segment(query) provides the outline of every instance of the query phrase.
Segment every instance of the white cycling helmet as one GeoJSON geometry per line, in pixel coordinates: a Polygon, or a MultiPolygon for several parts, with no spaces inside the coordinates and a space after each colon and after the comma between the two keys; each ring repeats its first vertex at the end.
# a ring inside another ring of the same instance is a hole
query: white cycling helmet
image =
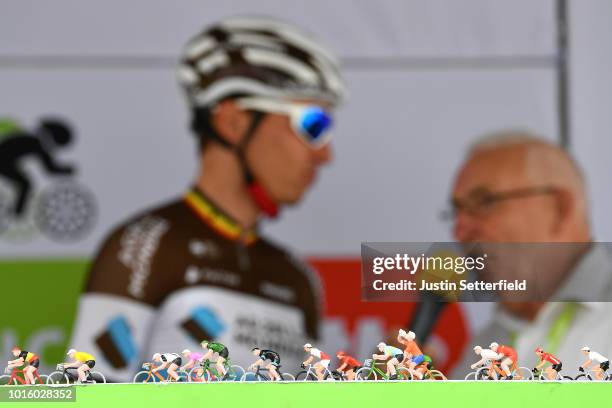
{"type": "Polygon", "coordinates": [[[590,352],[590,348],[589,346],[585,346],[581,348],[581,351],[585,351],[590,352]]]}
{"type": "Polygon", "coordinates": [[[70,349],[67,353],[68,356],[72,354],[77,352],[78,351],[74,349],[70,349]]]}
{"type": "Polygon", "coordinates": [[[382,342],[380,342],[377,346],[378,348],[382,347],[386,347],[386,343],[382,342]]]}
{"type": "Polygon", "coordinates": [[[481,351],[482,349],[482,347],[478,345],[474,347],[473,350],[476,351],[481,351]]]}
{"type": "Polygon", "coordinates": [[[400,337],[404,337],[408,334],[407,333],[405,330],[401,329],[399,329],[398,334],[400,337]]]}
{"type": "Polygon", "coordinates": [[[156,353],[152,356],[152,360],[155,360],[161,357],[161,354],[160,353],[156,353]]]}
{"type": "Polygon", "coordinates": [[[490,350],[491,349],[498,347],[500,345],[496,342],[492,342],[489,346],[490,350]]]}
{"type": "Polygon", "coordinates": [[[312,348],[312,345],[309,343],[307,343],[302,347],[307,348],[312,348]]]}
{"type": "Polygon", "coordinates": [[[209,27],[189,41],[184,50],[178,71],[178,79],[184,90],[189,104],[194,107],[212,107],[219,101],[235,95],[241,95],[323,100],[335,105],[341,101],[346,91],[340,74],[339,63],[335,56],[308,33],[293,25],[273,18],[249,16],[239,16],[225,19],[209,27]]]}
{"type": "Polygon", "coordinates": [[[415,333],[413,331],[409,331],[406,335],[405,337],[410,340],[414,340],[416,337],[415,333]]]}
{"type": "Polygon", "coordinates": [[[185,349],[180,353],[185,354],[189,354],[192,352],[188,349],[185,349]]]}

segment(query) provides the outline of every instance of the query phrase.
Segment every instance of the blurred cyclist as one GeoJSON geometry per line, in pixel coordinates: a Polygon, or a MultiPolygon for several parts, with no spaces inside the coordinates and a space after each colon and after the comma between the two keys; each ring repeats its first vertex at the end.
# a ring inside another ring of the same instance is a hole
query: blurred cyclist
{"type": "Polygon", "coordinates": [[[339,361],[339,365],[336,371],[340,372],[345,374],[348,380],[354,380],[356,372],[361,366],[360,362],[350,355],[343,351],[338,351],[336,355],[339,361]]]}
{"type": "MultiPolygon", "coordinates": [[[[196,362],[200,362],[204,358],[202,353],[193,352],[188,349],[184,349],[181,354],[183,358],[188,361],[181,367],[180,366],[180,371],[188,372],[195,366],[196,362]]],[[[196,371],[198,377],[202,376],[202,369],[198,368],[196,371]]]]}
{"type": "MultiPolygon", "coordinates": [[[[288,24],[271,19],[245,17],[224,20],[194,37],[186,46],[178,72],[191,113],[191,125],[199,145],[199,169],[192,187],[182,198],[137,215],[113,231],[101,248],[94,262],[80,306],[74,342],[90,347],[102,356],[101,368],[113,380],[129,380],[137,366],[138,356],[124,357],[112,341],[110,322],[118,315],[124,316],[129,324],[131,345],[146,354],[167,347],[179,349],[204,337],[220,341],[229,346],[238,360],[250,359],[251,347],[237,340],[249,336],[287,348],[293,347],[297,338],[304,342],[317,338],[320,303],[318,278],[286,251],[258,235],[258,221],[264,215],[275,217],[282,206],[298,203],[314,181],[320,168],[331,160],[330,131],[334,108],[341,100],[344,92],[336,58],[307,34],[288,24]],[[279,337],[266,329],[273,326],[288,335],[279,337]],[[150,333],[151,328],[160,325],[171,329],[150,333]],[[111,340],[97,341],[100,335],[111,340]]],[[[293,352],[287,364],[300,364],[293,352]]]]}

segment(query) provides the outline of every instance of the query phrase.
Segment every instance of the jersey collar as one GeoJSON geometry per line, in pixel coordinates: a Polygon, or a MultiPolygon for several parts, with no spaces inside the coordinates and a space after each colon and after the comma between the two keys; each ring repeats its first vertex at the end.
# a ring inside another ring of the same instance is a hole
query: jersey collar
{"type": "Polygon", "coordinates": [[[254,243],[257,239],[256,228],[246,229],[239,225],[239,223],[225,213],[216,205],[200,190],[194,187],[184,195],[184,199],[187,205],[208,225],[221,235],[231,240],[239,241],[247,245],[254,243]]]}

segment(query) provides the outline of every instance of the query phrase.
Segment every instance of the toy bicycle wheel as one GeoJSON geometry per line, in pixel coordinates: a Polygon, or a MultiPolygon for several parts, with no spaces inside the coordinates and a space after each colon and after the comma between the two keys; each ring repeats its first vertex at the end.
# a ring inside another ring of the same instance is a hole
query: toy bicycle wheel
{"type": "Polygon", "coordinates": [[[476,374],[475,379],[480,381],[497,380],[498,378],[496,370],[492,370],[492,373],[489,373],[490,369],[487,367],[481,367],[481,368],[477,370],[476,374]]]}
{"type": "Polygon", "coordinates": [[[203,368],[199,367],[194,367],[189,371],[188,378],[188,382],[204,382],[205,378],[204,377],[204,373],[205,375],[203,368]]]}
{"type": "MultiPolygon", "coordinates": [[[[537,378],[538,380],[543,381],[561,381],[565,378],[558,372],[556,372],[555,377],[554,379],[550,380],[547,375],[545,371],[541,370],[537,378]]],[[[574,380],[570,377],[566,377],[568,378],[574,380]]]]}
{"type": "Polygon", "coordinates": [[[396,369],[397,375],[397,380],[402,381],[409,381],[413,379],[411,374],[407,368],[403,367],[399,367],[396,369]]]}
{"type": "Polygon", "coordinates": [[[218,375],[216,371],[212,370],[207,370],[203,373],[202,377],[202,381],[205,382],[216,382],[221,380],[220,376],[218,375]]]}
{"type": "Polygon", "coordinates": [[[317,381],[318,379],[315,374],[311,373],[307,371],[300,371],[295,377],[295,381],[317,381]]]}
{"type": "Polygon", "coordinates": [[[245,373],[245,369],[238,365],[232,365],[227,369],[227,373],[225,377],[224,376],[224,381],[240,381],[244,375],[245,373]]]}
{"type": "Polygon", "coordinates": [[[63,372],[59,371],[55,371],[48,376],[47,380],[47,384],[50,385],[58,385],[69,384],[71,381],[67,374],[63,372]]]}
{"type": "Polygon", "coordinates": [[[34,377],[36,385],[37,384],[47,384],[48,376],[43,374],[44,375],[39,375],[37,378],[36,376],[34,377]]]}
{"type": "Polygon", "coordinates": [[[447,378],[438,370],[431,370],[427,372],[426,371],[424,378],[424,380],[446,380],[447,378]]]}
{"type": "Polygon", "coordinates": [[[355,375],[355,380],[360,381],[376,381],[377,379],[377,375],[375,371],[370,367],[363,367],[357,371],[355,375]]]}
{"type": "Polygon", "coordinates": [[[88,377],[88,379],[94,382],[94,383],[98,383],[103,384],[101,383],[106,383],[106,379],[104,375],[101,372],[97,371],[91,371],[88,377]]]}
{"type": "Polygon", "coordinates": [[[533,378],[533,373],[529,368],[525,367],[520,367],[514,372],[514,376],[513,379],[518,380],[532,380],[533,378]]]}
{"type": "Polygon", "coordinates": [[[575,377],[575,380],[582,381],[610,381],[610,374],[606,373],[603,374],[605,375],[601,378],[603,379],[598,379],[593,371],[587,371],[589,372],[579,374],[579,375],[575,377]]]}
{"type": "Polygon", "coordinates": [[[294,381],[296,380],[295,376],[294,376],[290,373],[280,373],[281,379],[283,381],[294,381]]]}
{"type": "Polygon", "coordinates": [[[150,374],[150,372],[148,371],[140,371],[135,375],[133,379],[133,383],[151,383],[158,382],[158,378],[154,375],[150,374]]]}
{"type": "Polygon", "coordinates": [[[9,375],[4,375],[0,376],[0,385],[17,385],[17,381],[13,378],[12,382],[11,380],[11,376],[9,375]]]}
{"type": "Polygon", "coordinates": [[[242,375],[241,381],[248,382],[259,381],[263,381],[268,380],[262,376],[262,375],[255,372],[249,371],[242,375]]]}
{"type": "Polygon", "coordinates": [[[330,380],[330,378],[335,381],[343,381],[344,378],[343,378],[342,374],[336,371],[326,371],[324,375],[324,380],[330,380]]]}
{"type": "Polygon", "coordinates": [[[190,375],[186,372],[182,371],[177,371],[176,373],[178,377],[176,380],[170,377],[169,376],[169,381],[176,382],[189,382],[188,378],[189,376],[190,375]]]}

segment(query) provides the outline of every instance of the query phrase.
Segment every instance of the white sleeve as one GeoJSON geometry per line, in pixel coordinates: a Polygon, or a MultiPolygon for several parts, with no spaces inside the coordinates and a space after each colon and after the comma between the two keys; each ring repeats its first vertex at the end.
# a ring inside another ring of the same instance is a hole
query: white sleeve
{"type": "Polygon", "coordinates": [[[609,360],[598,352],[590,352],[589,355],[589,359],[595,361],[599,363],[602,363],[609,360]]]}
{"type": "Polygon", "coordinates": [[[122,297],[107,294],[95,293],[85,293],[80,300],[78,313],[73,332],[73,336],[69,346],[78,350],[89,350],[96,358],[96,369],[103,373],[109,381],[120,382],[129,382],[138,370],[141,362],[149,360],[151,356],[144,356],[142,352],[148,349],[149,332],[155,315],[155,309],[149,305],[122,297]]]}
{"type": "Polygon", "coordinates": [[[483,349],[481,353],[481,357],[491,360],[496,360],[500,359],[500,355],[493,351],[489,349],[483,349]]]}

